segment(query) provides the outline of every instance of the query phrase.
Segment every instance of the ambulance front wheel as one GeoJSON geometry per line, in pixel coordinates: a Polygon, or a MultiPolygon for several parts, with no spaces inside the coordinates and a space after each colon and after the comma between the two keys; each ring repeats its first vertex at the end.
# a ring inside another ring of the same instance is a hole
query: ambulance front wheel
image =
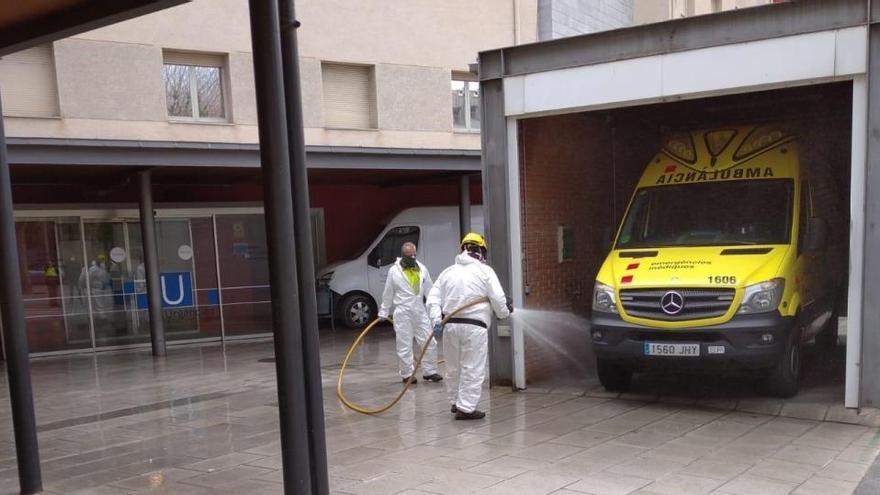
{"type": "Polygon", "coordinates": [[[597,362],[597,373],[600,382],[605,389],[610,392],[626,392],[630,387],[633,373],[632,370],[600,358],[597,362]]]}

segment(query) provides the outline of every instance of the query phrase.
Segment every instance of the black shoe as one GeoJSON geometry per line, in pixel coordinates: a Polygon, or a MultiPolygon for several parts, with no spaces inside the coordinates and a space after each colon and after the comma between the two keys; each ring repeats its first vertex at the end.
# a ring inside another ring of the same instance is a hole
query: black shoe
{"type": "Polygon", "coordinates": [[[410,379],[410,378],[412,379],[411,383],[414,384],[415,384],[418,382],[417,378],[413,377],[406,377],[408,378],[403,378],[402,381],[404,383],[408,382],[410,379]]]}
{"type": "Polygon", "coordinates": [[[486,414],[483,411],[475,410],[469,413],[461,411],[457,411],[455,418],[457,420],[471,420],[480,419],[484,418],[486,414]]]}
{"type": "Polygon", "coordinates": [[[451,407],[450,412],[453,413],[457,413],[458,411],[458,409],[456,405],[454,403],[451,407]]]}
{"type": "Polygon", "coordinates": [[[443,378],[440,374],[434,373],[434,374],[423,376],[423,379],[427,381],[434,382],[438,382],[443,380],[443,378]]]}

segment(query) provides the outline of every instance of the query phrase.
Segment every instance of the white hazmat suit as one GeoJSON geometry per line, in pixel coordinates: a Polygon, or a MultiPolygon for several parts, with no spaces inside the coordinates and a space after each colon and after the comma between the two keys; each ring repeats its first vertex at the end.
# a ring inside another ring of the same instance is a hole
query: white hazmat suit
{"type": "MultiPolygon", "coordinates": [[[[433,283],[427,267],[418,261],[420,280],[419,288],[417,292],[404,273],[399,257],[389,270],[378,315],[381,318],[387,318],[393,307],[393,324],[396,336],[396,346],[399,359],[399,371],[401,378],[407,378],[414,373],[414,356],[413,339],[417,344],[416,352],[421,352],[431,333],[431,327],[423,300],[424,295],[429,291],[433,283]]],[[[437,343],[432,339],[422,361],[423,375],[428,376],[437,374],[437,343]]]]}
{"type": "Polygon", "coordinates": [[[475,305],[456,314],[453,319],[475,319],[474,323],[447,323],[443,331],[443,350],[446,361],[446,384],[449,401],[461,412],[470,413],[476,409],[485,377],[488,346],[488,328],[494,312],[502,320],[510,315],[503,290],[496,274],[492,268],[463,252],[456,257],[455,264],[443,271],[428,294],[427,307],[432,324],[438,324],[447,315],[466,304],[483,297],[488,297],[490,302],[475,305]],[[481,322],[482,326],[475,323],[481,322]]]}

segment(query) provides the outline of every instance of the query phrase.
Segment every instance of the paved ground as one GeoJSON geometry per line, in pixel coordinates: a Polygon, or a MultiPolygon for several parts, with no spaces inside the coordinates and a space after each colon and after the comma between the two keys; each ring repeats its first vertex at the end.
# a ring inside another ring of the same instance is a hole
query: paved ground
{"type": "MultiPolygon", "coordinates": [[[[650,494],[827,494],[852,493],[862,481],[861,493],[879,493],[880,465],[870,468],[880,450],[880,432],[874,427],[778,416],[787,403],[764,413],[747,412],[749,400],[766,410],[766,401],[748,394],[748,380],[732,387],[740,391],[731,402],[681,391],[675,377],[640,379],[635,395],[609,396],[579,383],[531,388],[518,394],[501,389],[486,391],[487,420],[472,422],[453,421],[441,385],[418,383],[398,407],[382,417],[361,416],[343,409],[333,396],[339,360],[354,334],[327,332],[322,341],[327,432],[332,490],[347,494],[391,493],[650,494]],[[653,393],[673,388],[677,394],[653,393]]],[[[51,493],[281,493],[281,475],[273,365],[259,361],[273,354],[270,342],[172,349],[164,361],[153,361],[145,351],[36,360],[33,369],[45,486],[51,493]]],[[[346,387],[355,401],[377,404],[398,390],[390,334],[386,331],[370,339],[358,355],[346,387]]],[[[0,378],[0,494],[15,493],[17,482],[5,373],[0,378]]]]}

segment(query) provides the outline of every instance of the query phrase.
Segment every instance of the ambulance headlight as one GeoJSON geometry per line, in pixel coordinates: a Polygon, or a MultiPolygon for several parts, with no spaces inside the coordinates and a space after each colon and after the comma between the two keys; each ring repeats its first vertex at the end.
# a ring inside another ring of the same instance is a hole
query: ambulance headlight
{"type": "Polygon", "coordinates": [[[749,314],[764,313],[776,310],[780,304],[784,290],[784,279],[780,278],[776,278],[771,280],[748,286],[745,290],[743,301],[740,306],[738,313],[743,314],[749,314]]]}
{"type": "Polygon", "coordinates": [[[594,288],[593,303],[592,307],[594,311],[610,313],[617,313],[616,300],[615,293],[613,288],[597,281],[594,288]]]}

